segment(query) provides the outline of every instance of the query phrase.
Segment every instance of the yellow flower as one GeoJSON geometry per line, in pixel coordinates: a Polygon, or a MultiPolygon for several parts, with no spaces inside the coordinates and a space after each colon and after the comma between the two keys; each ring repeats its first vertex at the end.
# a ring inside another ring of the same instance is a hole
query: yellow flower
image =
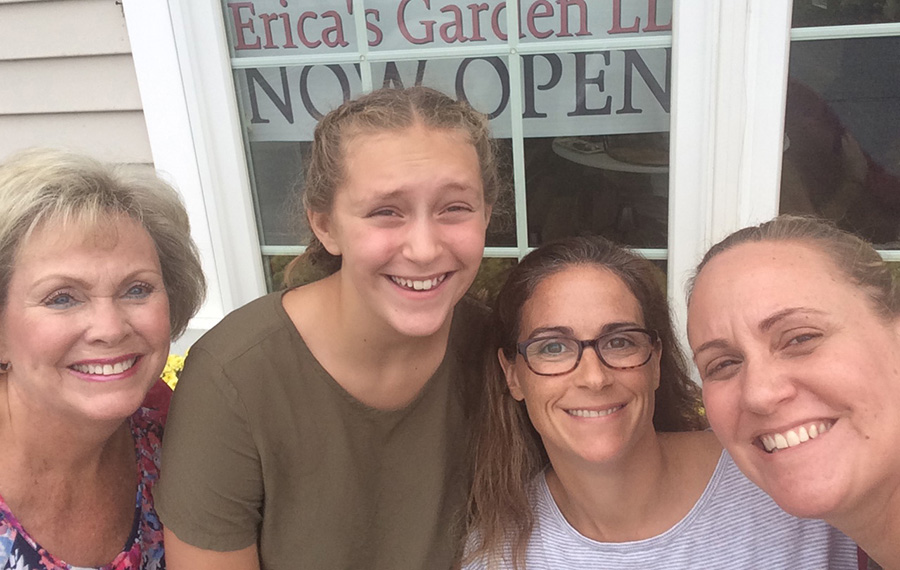
{"type": "Polygon", "coordinates": [[[171,354],[168,358],[164,369],[161,375],[162,380],[174,390],[178,381],[178,373],[183,369],[185,359],[189,351],[186,351],[184,355],[171,354]]]}

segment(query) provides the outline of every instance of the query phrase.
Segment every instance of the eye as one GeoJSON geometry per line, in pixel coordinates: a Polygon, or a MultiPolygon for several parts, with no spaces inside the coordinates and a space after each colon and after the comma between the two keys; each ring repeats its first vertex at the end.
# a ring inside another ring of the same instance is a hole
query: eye
{"type": "Polygon", "coordinates": [[[737,373],[742,362],[740,359],[729,356],[725,356],[713,360],[704,367],[702,376],[704,381],[709,380],[724,380],[732,377],[737,373]]]}
{"type": "Polygon", "coordinates": [[[372,211],[367,217],[386,217],[399,216],[399,214],[394,210],[390,208],[383,208],[372,211]]]}
{"type": "Polygon", "coordinates": [[[803,344],[821,337],[823,335],[816,333],[804,333],[793,337],[788,341],[787,345],[798,345],[803,344]]]}
{"type": "Polygon", "coordinates": [[[612,350],[623,350],[633,348],[638,345],[637,344],[634,339],[625,335],[619,335],[609,338],[607,342],[600,348],[612,350]]]}
{"type": "Polygon", "coordinates": [[[787,357],[801,357],[812,353],[821,343],[825,337],[824,332],[814,329],[805,328],[801,329],[795,329],[786,331],[783,335],[783,343],[780,349],[781,353],[787,357]]]}
{"type": "Polygon", "coordinates": [[[131,285],[125,293],[125,297],[136,299],[143,299],[150,295],[155,289],[155,287],[149,284],[143,282],[139,282],[131,285]]]}
{"type": "Polygon", "coordinates": [[[529,345],[528,350],[529,356],[544,359],[553,359],[565,357],[576,349],[571,345],[573,341],[563,338],[548,338],[542,339],[529,345]]]}
{"type": "Polygon", "coordinates": [[[473,212],[474,208],[468,205],[464,204],[455,204],[446,208],[446,211],[451,212],[473,212]]]}
{"type": "Polygon", "coordinates": [[[63,309],[71,307],[76,304],[75,298],[70,294],[64,291],[57,291],[45,298],[42,302],[43,305],[49,308],[56,309],[63,309]]]}

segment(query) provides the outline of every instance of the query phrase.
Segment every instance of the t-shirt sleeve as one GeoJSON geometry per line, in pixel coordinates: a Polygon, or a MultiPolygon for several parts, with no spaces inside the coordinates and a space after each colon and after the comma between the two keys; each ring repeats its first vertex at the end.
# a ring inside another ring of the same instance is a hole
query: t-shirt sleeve
{"type": "Polygon", "coordinates": [[[216,360],[201,348],[193,347],[188,357],[173,396],[163,442],[160,480],[155,490],[156,508],[164,525],[182,541],[203,549],[219,551],[232,551],[248,547],[256,541],[260,522],[263,487],[259,455],[253,439],[245,408],[238,392],[216,360]]]}

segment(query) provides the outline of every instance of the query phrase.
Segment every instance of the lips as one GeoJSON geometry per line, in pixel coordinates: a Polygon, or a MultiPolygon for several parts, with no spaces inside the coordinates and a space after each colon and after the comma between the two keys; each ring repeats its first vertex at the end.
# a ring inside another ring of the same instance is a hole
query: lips
{"type": "Polygon", "coordinates": [[[396,276],[390,276],[391,281],[399,286],[409,290],[420,291],[425,291],[433,289],[443,282],[449,273],[445,273],[433,278],[416,279],[418,278],[407,278],[396,276]]]}
{"type": "Polygon", "coordinates": [[[789,448],[798,446],[811,440],[816,438],[833,427],[835,420],[820,420],[813,422],[809,422],[783,432],[773,432],[764,434],[758,437],[757,440],[764,450],[770,453],[789,448]]]}

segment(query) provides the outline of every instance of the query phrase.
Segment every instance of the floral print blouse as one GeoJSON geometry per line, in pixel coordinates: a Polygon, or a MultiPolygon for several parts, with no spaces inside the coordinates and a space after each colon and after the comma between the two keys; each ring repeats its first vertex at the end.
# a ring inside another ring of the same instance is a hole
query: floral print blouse
{"type": "MultiPolygon", "coordinates": [[[[163,427],[168,407],[169,388],[160,382],[153,388],[142,406],[128,419],[134,439],[139,477],[136,498],[134,524],[125,548],[111,563],[103,566],[99,570],[165,570],[162,526],[154,509],[151,492],[159,474],[159,460],[163,427]]],[[[82,567],[73,566],[57,558],[40,546],[23,528],[4,500],[0,496],[0,570],[82,570],[82,567]]]]}

